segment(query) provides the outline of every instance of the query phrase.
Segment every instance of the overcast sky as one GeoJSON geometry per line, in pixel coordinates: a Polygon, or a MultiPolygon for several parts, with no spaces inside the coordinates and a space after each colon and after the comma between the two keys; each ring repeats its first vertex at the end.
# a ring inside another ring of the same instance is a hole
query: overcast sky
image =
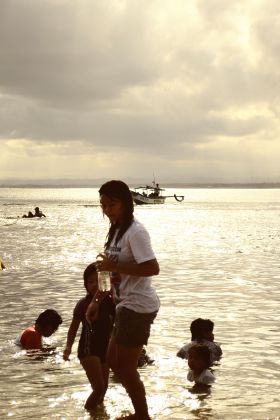
{"type": "Polygon", "coordinates": [[[280,0],[9,0],[0,0],[0,179],[17,178],[25,179],[62,178],[118,178],[133,177],[151,180],[154,172],[158,181],[169,179],[180,181],[208,180],[223,181],[280,181],[280,82],[280,0]]]}

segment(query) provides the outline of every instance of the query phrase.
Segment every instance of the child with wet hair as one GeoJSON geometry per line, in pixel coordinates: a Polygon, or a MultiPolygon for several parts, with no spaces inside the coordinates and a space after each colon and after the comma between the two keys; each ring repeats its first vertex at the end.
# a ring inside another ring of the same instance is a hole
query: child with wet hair
{"type": "Polygon", "coordinates": [[[210,385],[215,381],[215,377],[209,369],[211,365],[211,354],[209,349],[207,345],[199,344],[193,344],[189,349],[188,355],[188,359],[189,371],[187,377],[188,380],[197,384],[210,385]]]}
{"type": "MultiPolygon", "coordinates": [[[[35,325],[31,326],[24,330],[16,340],[16,344],[21,345],[24,349],[31,350],[31,349],[38,350],[43,350],[42,337],[49,337],[57,330],[59,326],[62,322],[61,316],[53,309],[46,309],[44,312],[40,313],[38,317],[35,322],[35,325]]],[[[48,348],[43,349],[48,351],[48,348]]]]}
{"type": "Polygon", "coordinates": [[[195,344],[202,344],[207,346],[210,350],[210,354],[211,364],[220,359],[222,355],[222,351],[220,345],[214,341],[214,336],[213,332],[214,326],[214,322],[209,319],[196,318],[190,325],[191,337],[191,342],[185,345],[177,352],[177,356],[184,359],[188,359],[188,355],[190,347],[195,344]]]}

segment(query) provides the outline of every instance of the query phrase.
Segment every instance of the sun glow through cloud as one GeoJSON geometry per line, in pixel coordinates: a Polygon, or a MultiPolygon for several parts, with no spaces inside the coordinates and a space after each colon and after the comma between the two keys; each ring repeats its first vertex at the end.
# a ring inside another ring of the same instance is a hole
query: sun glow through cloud
{"type": "Polygon", "coordinates": [[[0,133],[1,155],[0,175],[3,180],[10,178],[29,179],[128,177],[151,179],[154,170],[161,180],[236,182],[279,181],[280,134],[279,121],[280,98],[278,94],[279,28],[280,4],[274,0],[236,0],[232,2],[221,0],[175,0],[113,1],[106,3],[98,0],[68,1],[53,2],[52,0],[36,1],[3,0],[1,4],[0,47],[1,70],[0,75],[0,133]]]}

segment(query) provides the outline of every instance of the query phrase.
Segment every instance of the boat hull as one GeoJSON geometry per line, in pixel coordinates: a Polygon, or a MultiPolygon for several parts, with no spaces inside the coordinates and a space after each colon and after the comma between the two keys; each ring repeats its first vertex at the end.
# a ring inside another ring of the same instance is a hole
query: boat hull
{"type": "Polygon", "coordinates": [[[165,197],[151,197],[145,196],[139,193],[132,191],[131,192],[132,196],[135,203],[136,204],[140,205],[145,204],[164,204],[165,200],[165,197]]]}

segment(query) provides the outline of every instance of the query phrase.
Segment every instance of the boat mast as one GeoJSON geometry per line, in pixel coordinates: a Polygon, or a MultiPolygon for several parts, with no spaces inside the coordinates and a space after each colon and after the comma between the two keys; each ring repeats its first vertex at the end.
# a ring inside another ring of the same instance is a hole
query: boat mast
{"type": "Polygon", "coordinates": [[[155,179],[155,175],[153,171],[153,179],[152,184],[155,189],[156,186],[155,179]]]}

